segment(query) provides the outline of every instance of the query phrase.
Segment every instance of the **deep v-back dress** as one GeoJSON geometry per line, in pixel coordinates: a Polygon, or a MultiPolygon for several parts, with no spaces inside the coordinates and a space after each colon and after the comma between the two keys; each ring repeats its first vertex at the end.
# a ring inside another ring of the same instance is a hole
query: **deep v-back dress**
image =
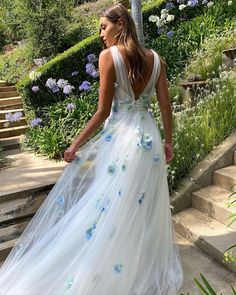
{"type": "Polygon", "coordinates": [[[124,62],[117,46],[110,47],[114,63],[116,78],[114,96],[110,115],[106,120],[102,130],[79,149],[76,159],[66,166],[60,177],[20,237],[0,269],[0,295],[168,295],[176,295],[183,282],[183,271],[180,255],[172,222],[164,150],[160,132],[150,110],[150,100],[155,92],[155,86],[160,73],[160,59],[153,49],[154,63],[150,79],[144,90],[136,101],[128,77],[124,62]]]}

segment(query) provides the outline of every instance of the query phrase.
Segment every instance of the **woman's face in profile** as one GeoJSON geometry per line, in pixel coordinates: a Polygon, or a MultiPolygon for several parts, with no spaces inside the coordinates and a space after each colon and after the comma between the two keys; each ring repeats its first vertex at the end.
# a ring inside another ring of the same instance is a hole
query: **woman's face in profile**
{"type": "Polygon", "coordinates": [[[120,31],[121,27],[121,25],[119,21],[117,24],[113,23],[110,21],[105,17],[101,17],[100,20],[100,36],[105,44],[107,48],[110,47],[114,45],[114,38],[116,34],[120,31]]]}

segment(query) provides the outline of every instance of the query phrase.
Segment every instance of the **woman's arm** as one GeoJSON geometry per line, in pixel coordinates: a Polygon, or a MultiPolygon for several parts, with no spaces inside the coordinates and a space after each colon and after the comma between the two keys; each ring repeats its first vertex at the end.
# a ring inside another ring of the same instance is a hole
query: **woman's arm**
{"type": "Polygon", "coordinates": [[[165,143],[170,144],[172,144],[172,114],[171,101],[169,95],[167,82],[165,68],[164,62],[161,59],[161,69],[159,77],[156,86],[156,93],[160,108],[163,124],[165,132],[165,143]]]}
{"type": "Polygon", "coordinates": [[[157,98],[159,102],[160,109],[165,133],[164,152],[165,150],[166,163],[170,162],[173,158],[172,135],[172,112],[171,103],[168,90],[166,75],[164,62],[160,59],[161,61],[161,68],[160,75],[157,82],[156,86],[156,90],[157,98]]]}
{"type": "Polygon", "coordinates": [[[95,113],[89,121],[84,129],[80,132],[79,136],[75,139],[68,149],[65,151],[64,156],[65,161],[70,162],[75,158],[75,153],[82,144],[97,130],[110,114],[111,107],[115,89],[114,85],[115,81],[115,71],[112,57],[111,52],[109,48],[102,50],[99,56],[99,76],[100,80],[99,95],[99,99],[97,111],[95,113]]]}

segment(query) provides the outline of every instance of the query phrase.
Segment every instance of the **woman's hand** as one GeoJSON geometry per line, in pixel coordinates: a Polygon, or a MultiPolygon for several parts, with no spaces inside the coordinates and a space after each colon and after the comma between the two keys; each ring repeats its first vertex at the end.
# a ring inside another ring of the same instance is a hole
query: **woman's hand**
{"type": "Polygon", "coordinates": [[[164,147],[166,159],[166,163],[170,162],[173,158],[173,148],[171,143],[164,143],[164,147]]]}
{"type": "Polygon", "coordinates": [[[64,160],[69,163],[73,161],[76,157],[75,153],[77,152],[76,148],[72,145],[67,149],[65,150],[64,155],[64,160]]]}

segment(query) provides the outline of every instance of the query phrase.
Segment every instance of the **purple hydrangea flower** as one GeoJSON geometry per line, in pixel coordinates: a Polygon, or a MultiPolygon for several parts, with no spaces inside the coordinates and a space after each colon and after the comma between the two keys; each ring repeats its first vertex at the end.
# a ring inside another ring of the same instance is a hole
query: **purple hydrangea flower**
{"type": "Polygon", "coordinates": [[[188,3],[188,6],[194,7],[198,5],[198,0],[191,0],[189,1],[188,1],[187,5],[188,3]]]}
{"type": "Polygon", "coordinates": [[[87,72],[90,76],[91,74],[94,69],[95,71],[95,67],[93,63],[87,63],[86,66],[86,74],[87,72]]]}
{"type": "Polygon", "coordinates": [[[35,91],[35,93],[39,91],[39,87],[38,86],[34,86],[31,88],[34,93],[35,91]]]}
{"type": "Polygon", "coordinates": [[[168,38],[172,38],[174,36],[174,32],[173,31],[169,31],[168,33],[167,31],[167,36],[168,38]]]}
{"type": "Polygon", "coordinates": [[[93,78],[97,78],[99,75],[98,71],[94,69],[91,73],[91,75],[93,78]]]}
{"type": "Polygon", "coordinates": [[[69,84],[67,80],[61,79],[60,78],[57,82],[57,86],[62,89],[63,88],[67,85],[69,84]]]}
{"type": "Polygon", "coordinates": [[[87,81],[83,81],[81,85],[79,86],[79,90],[83,90],[88,91],[91,89],[91,83],[87,81]]]}
{"type": "Polygon", "coordinates": [[[77,76],[79,72],[77,71],[73,71],[71,74],[72,78],[74,76],[77,76]]]}
{"type": "Polygon", "coordinates": [[[70,94],[75,87],[69,84],[67,85],[63,88],[63,93],[66,94],[70,94]]]}
{"type": "Polygon", "coordinates": [[[172,2],[167,2],[165,8],[165,9],[170,10],[176,7],[175,6],[172,2]]]}
{"type": "Polygon", "coordinates": [[[51,89],[53,87],[56,85],[56,79],[48,78],[46,82],[46,86],[51,89]]]}
{"type": "Polygon", "coordinates": [[[42,122],[42,119],[37,117],[35,118],[32,120],[31,119],[30,125],[32,128],[38,125],[42,122]]]}
{"type": "Polygon", "coordinates": [[[46,86],[50,89],[51,89],[53,93],[58,92],[60,90],[56,82],[56,79],[48,78],[46,82],[46,86]]]}
{"type": "Polygon", "coordinates": [[[97,60],[96,56],[93,54],[89,54],[87,57],[87,58],[90,64],[91,63],[98,61],[97,60]]]}
{"type": "Polygon", "coordinates": [[[157,34],[160,35],[164,32],[164,28],[161,27],[157,29],[157,34]]]}
{"type": "Polygon", "coordinates": [[[22,112],[16,112],[13,114],[9,112],[9,114],[8,112],[5,116],[5,119],[10,122],[14,122],[19,121],[22,117],[22,112]]]}
{"type": "Polygon", "coordinates": [[[76,109],[76,105],[72,103],[69,103],[66,108],[68,111],[74,111],[72,110],[76,109]]]}

